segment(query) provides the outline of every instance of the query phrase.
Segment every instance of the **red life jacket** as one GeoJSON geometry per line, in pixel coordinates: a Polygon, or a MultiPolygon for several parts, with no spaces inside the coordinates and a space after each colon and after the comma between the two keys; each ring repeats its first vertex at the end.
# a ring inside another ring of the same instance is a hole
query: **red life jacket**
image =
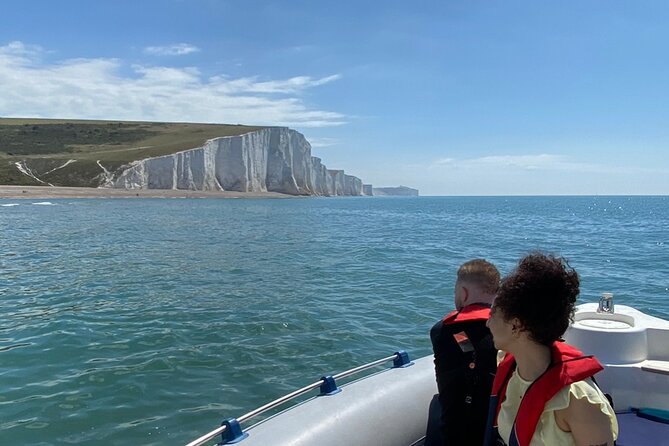
{"type": "MultiPolygon", "coordinates": [[[[585,355],[577,349],[562,342],[556,342],[551,346],[552,362],[545,372],[530,385],[524,395],[516,416],[509,441],[509,446],[529,446],[546,403],[564,387],[592,376],[604,368],[593,355],[585,355]]],[[[514,357],[508,353],[499,365],[493,384],[490,405],[490,415],[494,415],[494,424],[489,422],[489,427],[496,431],[497,425],[497,418],[504,400],[507,386],[516,365],[514,357]]],[[[492,433],[486,433],[486,439],[492,439],[492,433]]]]}
{"type": "Polygon", "coordinates": [[[448,325],[462,322],[482,320],[485,321],[489,319],[490,315],[490,308],[488,305],[475,303],[467,306],[459,310],[455,310],[444,317],[443,321],[444,325],[448,325]]]}

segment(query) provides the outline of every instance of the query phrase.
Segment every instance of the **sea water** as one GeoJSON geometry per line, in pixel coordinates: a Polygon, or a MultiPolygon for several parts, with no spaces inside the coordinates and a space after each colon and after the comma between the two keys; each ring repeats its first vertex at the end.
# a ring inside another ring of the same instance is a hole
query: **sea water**
{"type": "Polygon", "coordinates": [[[183,444],[217,427],[224,418],[237,417],[323,375],[342,371],[405,349],[413,358],[431,354],[428,329],[451,308],[455,273],[462,262],[480,256],[497,264],[503,275],[511,271],[518,258],[535,249],[565,255],[583,280],[580,302],[596,302],[602,292],[614,292],[615,304],[627,304],[658,317],[669,318],[669,197],[596,197],[468,197],[245,199],[130,199],[0,200],[0,445],[134,444],[151,445],[183,444]]]}

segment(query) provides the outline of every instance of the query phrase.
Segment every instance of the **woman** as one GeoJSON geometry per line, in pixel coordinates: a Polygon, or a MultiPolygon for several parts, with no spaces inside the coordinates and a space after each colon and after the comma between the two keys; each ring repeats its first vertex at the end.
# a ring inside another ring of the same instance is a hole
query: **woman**
{"type": "Polygon", "coordinates": [[[579,293],[579,276],[563,258],[534,253],[522,259],[513,273],[504,278],[493,305],[488,323],[496,348],[507,353],[499,364],[494,385],[485,444],[507,444],[513,446],[612,446],[617,435],[618,427],[613,409],[606,398],[590,378],[603,368],[597,360],[560,341],[573,316],[576,299],[579,293]]]}

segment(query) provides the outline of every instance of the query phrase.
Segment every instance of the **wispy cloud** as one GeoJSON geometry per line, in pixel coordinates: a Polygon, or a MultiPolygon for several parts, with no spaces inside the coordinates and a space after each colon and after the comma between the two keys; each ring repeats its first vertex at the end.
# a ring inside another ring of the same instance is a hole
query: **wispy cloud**
{"type": "Polygon", "coordinates": [[[432,166],[432,167],[437,166],[447,166],[452,164],[456,161],[455,160],[454,158],[442,158],[435,160],[432,166]]]}
{"type": "Polygon", "coordinates": [[[546,169],[552,170],[570,168],[576,165],[570,162],[564,157],[559,155],[545,154],[539,154],[537,155],[494,155],[475,158],[465,158],[461,159],[451,158],[441,158],[434,161],[430,167],[433,168],[455,168],[462,169],[475,168],[479,169],[486,168],[500,169],[504,168],[525,170],[529,171],[533,170],[546,169]]]}
{"type": "Polygon", "coordinates": [[[600,163],[592,163],[575,160],[567,156],[551,154],[533,154],[531,155],[496,155],[473,158],[458,159],[454,158],[441,158],[434,161],[428,168],[433,169],[475,170],[498,173],[505,171],[523,171],[528,172],[539,171],[557,171],[577,173],[618,173],[647,171],[648,172],[663,172],[667,169],[646,169],[635,166],[623,166],[600,163]]]}
{"type": "Polygon", "coordinates": [[[186,43],[180,43],[178,44],[169,45],[163,46],[151,46],[144,48],[144,52],[147,54],[162,56],[180,56],[198,52],[201,50],[197,47],[186,43]]]}
{"type": "Polygon", "coordinates": [[[221,92],[228,93],[240,92],[253,93],[276,94],[294,94],[306,89],[323,85],[337,80],[342,77],[338,74],[318,79],[314,79],[308,76],[300,76],[282,80],[262,81],[257,77],[240,78],[231,80],[222,76],[212,78],[211,82],[216,83],[219,87],[221,92]]]}
{"type": "Polygon", "coordinates": [[[277,51],[284,53],[296,53],[301,54],[303,53],[317,51],[318,47],[314,45],[310,44],[305,44],[301,45],[296,45],[280,49],[277,51]]]}
{"type": "Polygon", "coordinates": [[[324,138],[326,137],[318,138],[314,138],[310,137],[308,138],[310,143],[313,148],[318,148],[329,147],[337,145],[339,142],[339,140],[334,138],[324,138]]]}
{"type": "Polygon", "coordinates": [[[37,45],[33,45],[25,44],[19,41],[14,41],[0,48],[0,54],[12,55],[16,57],[20,56],[29,57],[27,56],[34,57],[46,51],[41,47],[37,45]]]}
{"type": "Polygon", "coordinates": [[[493,166],[517,168],[527,170],[547,169],[546,168],[552,169],[560,167],[564,167],[570,163],[563,157],[558,155],[544,154],[536,155],[503,155],[487,156],[465,161],[474,164],[483,164],[493,166]]]}
{"type": "Polygon", "coordinates": [[[343,125],[347,118],[338,112],[315,109],[306,105],[301,96],[305,91],[340,79],[338,74],[320,78],[306,76],[269,80],[258,77],[231,78],[226,76],[205,77],[196,67],[180,68],[165,66],[132,65],[132,75],[121,74],[126,66],[119,59],[72,59],[44,65],[40,60],[43,49],[16,41],[0,48],[0,116],[13,117],[63,117],[72,118],[236,123],[260,125],[276,125],[298,127],[322,127],[343,125]]]}

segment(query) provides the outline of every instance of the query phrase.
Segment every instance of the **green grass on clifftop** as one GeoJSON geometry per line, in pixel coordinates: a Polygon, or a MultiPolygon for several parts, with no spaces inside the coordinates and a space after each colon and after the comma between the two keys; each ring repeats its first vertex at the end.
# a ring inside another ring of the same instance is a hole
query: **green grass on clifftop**
{"type": "Polygon", "coordinates": [[[102,172],[96,161],[112,172],[121,166],[137,160],[169,154],[202,146],[206,140],[218,137],[239,135],[264,128],[239,125],[182,123],[131,122],[110,121],[0,118],[0,185],[38,185],[43,184],[20,172],[14,163],[25,162],[36,176],[45,181],[58,186],[75,186],[96,187],[98,182],[97,176],[102,172]],[[63,168],[58,168],[69,160],[77,160],[63,168]]]}

